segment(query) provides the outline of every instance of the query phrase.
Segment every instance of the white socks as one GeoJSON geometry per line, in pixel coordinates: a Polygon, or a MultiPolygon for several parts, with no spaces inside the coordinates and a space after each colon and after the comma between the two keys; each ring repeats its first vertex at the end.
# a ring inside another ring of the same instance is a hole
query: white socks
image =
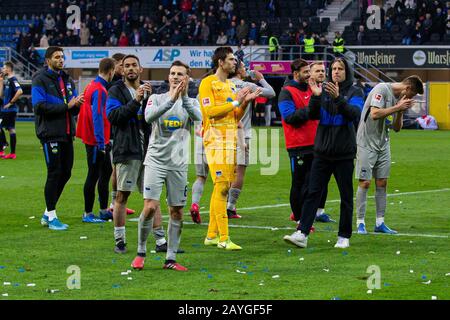
{"type": "Polygon", "coordinates": [[[46,208],[44,215],[47,216],[49,221],[51,221],[55,219],[56,217],[57,219],[56,210],[48,211],[47,210],[46,208]]]}

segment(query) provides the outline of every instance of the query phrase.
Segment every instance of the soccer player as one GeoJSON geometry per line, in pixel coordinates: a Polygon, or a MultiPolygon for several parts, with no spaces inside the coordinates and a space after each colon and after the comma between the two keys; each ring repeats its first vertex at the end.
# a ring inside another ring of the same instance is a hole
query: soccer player
{"type": "Polygon", "coordinates": [[[84,186],[84,193],[85,211],[81,221],[88,223],[101,223],[111,218],[111,214],[108,209],[109,180],[111,176],[112,168],[110,158],[110,124],[106,116],[106,110],[107,86],[112,80],[114,73],[115,63],[113,59],[105,58],[100,61],[98,75],[95,80],[91,81],[86,88],[84,94],[85,100],[80,109],[77,126],[76,136],[82,139],[86,149],[87,156],[88,172],[84,186]],[[93,210],[95,195],[95,187],[98,182],[98,188],[100,209],[99,218],[94,215],[93,210]]]}
{"type": "Polygon", "coordinates": [[[309,190],[304,204],[299,226],[294,234],[285,236],[284,240],[302,248],[306,248],[309,233],[315,219],[321,196],[332,175],[335,177],[339,190],[341,198],[339,230],[336,248],[346,248],[350,245],[349,240],[352,233],[353,198],[353,187],[352,180],[354,165],[354,159],[356,155],[356,131],[353,124],[355,119],[360,118],[364,94],[361,89],[353,85],[353,73],[346,60],[339,57],[332,62],[329,71],[329,81],[323,88],[310,78],[309,85],[313,94],[308,105],[309,119],[318,119],[319,123],[314,144],[314,157],[311,168],[309,190]]]}
{"type": "Polygon", "coordinates": [[[66,184],[70,178],[74,158],[73,141],[75,133],[75,119],[84,100],[83,94],[78,95],[73,80],[63,71],[64,59],[63,48],[52,46],[46,50],[45,57],[47,67],[34,75],[32,83],[32,103],[34,108],[36,133],[43,147],[47,169],[47,178],[44,193],[47,206],[40,223],[52,230],[67,230],[69,225],[61,223],[56,214],[56,206],[66,184]]]}
{"type": "MultiPolygon", "coordinates": [[[[119,81],[122,81],[123,77],[123,65],[122,60],[126,55],[122,53],[116,53],[112,55],[112,59],[114,59],[115,65],[114,76],[112,80],[108,85],[107,90],[115,83],[119,81]]],[[[112,214],[114,207],[114,202],[116,198],[117,190],[117,180],[116,175],[115,168],[112,164],[113,171],[112,169],[111,180],[112,187],[111,196],[111,202],[109,210],[111,212],[110,217],[112,220],[112,214]]],[[[134,214],[135,212],[133,209],[126,208],[127,215],[134,214]]],[[[111,146],[113,143],[113,138],[111,134],[111,146]]],[[[111,152],[111,164],[113,161],[111,152]]]]}
{"type": "MultiPolygon", "coordinates": [[[[8,130],[10,139],[10,153],[6,155],[2,155],[3,159],[16,159],[16,138],[15,123],[18,110],[16,103],[17,101],[23,93],[23,91],[17,79],[14,75],[14,65],[8,61],[4,63],[2,72],[0,75],[0,98],[3,98],[3,107],[0,106],[0,110],[2,122],[0,126],[8,130]]],[[[0,152],[3,152],[3,148],[0,148],[0,152]]]]}
{"type": "Polygon", "coordinates": [[[389,228],[384,221],[386,206],[386,192],[387,180],[389,176],[391,163],[388,117],[393,116],[392,128],[396,132],[401,131],[403,120],[403,112],[412,107],[414,103],[412,99],[416,94],[423,94],[423,83],[418,76],[413,75],[406,78],[400,83],[378,83],[368,95],[362,112],[357,134],[357,157],[355,174],[359,182],[356,195],[357,229],[358,234],[367,234],[365,226],[365,219],[367,196],[372,177],[375,178],[376,225],[374,231],[379,233],[396,234],[397,232],[389,228]]]}
{"type": "Polygon", "coordinates": [[[117,180],[117,196],[114,205],[113,219],[114,225],[115,252],[121,254],[127,252],[126,245],[126,233],[125,228],[126,206],[129,195],[138,187],[139,191],[142,191],[144,145],[141,120],[139,116],[142,112],[145,94],[152,91],[149,83],[141,84],[140,77],[143,71],[138,57],[133,55],[128,55],[123,58],[124,81],[120,81],[114,84],[108,92],[107,105],[106,113],[112,127],[114,142],[112,150],[113,152],[113,163],[116,168],[117,180]]]}
{"type": "Polygon", "coordinates": [[[231,184],[235,179],[237,126],[242,117],[249,102],[257,97],[261,92],[260,87],[252,93],[248,87],[236,92],[236,87],[228,78],[236,69],[236,59],[230,47],[220,47],[215,50],[212,60],[217,69],[215,73],[203,79],[199,88],[199,99],[202,113],[205,150],[214,186],[210,204],[210,218],[207,236],[204,242],[205,245],[215,245],[219,248],[229,250],[238,250],[243,249],[231,241],[228,232],[228,220],[226,208],[228,192],[231,184]]]}
{"type": "MultiPolygon", "coordinates": [[[[251,130],[252,104],[251,101],[245,110],[244,115],[240,121],[240,125],[242,129],[238,130],[238,140],[236,156],[237,160],[236,175],[236,179],[232,184],[228,194],[227,213],[229,219],[238,218],[242,217],[236,213],[236,204],[240,195],[243,186],[246,169],[249,164],[249,155],[250,141],[252,137],[251,130]]],[[[231,80],[235,85],[237,90],[240,90],[246,87],[250,88],[252,92],[259,88],[261,88],[261,97],[271,98],[275,97],[275,91],[267,82],[259,71],[252,71],[255,79],[263,88],[252,82],[244,81],[243,79],[251,75],[242,61],[238,61],[237,69],[235,74],[231,80]]]]}
{"type": "Polygon", "coordinates": [[[188,150],[191,121],[201,121],[201,114],[198,101],[188,97],[187,92],[189,80],[190,68],[181,61],[174,61],[169,70],[169,92],[162,94],[153,94],[148,101],[145,113],[145,120],[152,125],[152,131],[144,163],[145,167],[144,182],[144,209],[140,216],[138,227],[138,246],[137,255],[131,264],[134,269],[143,269],[146,255],[146,245],[148,236],[152,229],[154,216],[160,206],[160,201],[163,185],[166,184],[167,194],[167,201],[170,213],[168,228],[168,245],[166,259],[163,268],[179,271],[187,271],[187,268],[176,262],[176,256],[179,246],[182,227],[183,209],[186,203],[187,193],[188,150]]]}
{"type": "Polygon", "coordinates": [[[203,143],[203,133],[201,124],[196,124],[194,128],[195,136],[194,149],[195,147],[195,165],[196,179],[192,187],[192,201],[191,205],[190,212],[193,222],[199,224],[201,223],[200,206],[200,202],[203,192],[206,181],[209,171],[207,160],[203,143]]]}

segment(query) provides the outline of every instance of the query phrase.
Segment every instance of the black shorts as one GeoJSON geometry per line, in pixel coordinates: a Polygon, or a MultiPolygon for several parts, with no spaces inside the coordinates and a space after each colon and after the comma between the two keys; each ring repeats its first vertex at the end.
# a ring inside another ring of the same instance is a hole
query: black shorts
{"type": "Polygon", "coordinates": [[[0,115],[0,116],[2,119],[2,121],[0,125],[2,128],[9,129],[15,129],[15,124],[16,120],[17,112],[2,112],[0,115]]]}

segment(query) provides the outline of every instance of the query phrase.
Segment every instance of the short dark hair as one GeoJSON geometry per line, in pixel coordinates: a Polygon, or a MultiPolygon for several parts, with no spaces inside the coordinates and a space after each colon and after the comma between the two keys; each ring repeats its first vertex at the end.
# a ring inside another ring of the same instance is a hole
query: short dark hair
{"type": "Polygon", "coordinates": [[[413,75],[404,79],[402,82],[403,83],[411,86],[412,90],[418,94],[423,94],[424,90],[423,89],[423,83],[419,76],[415,75],[413,75]]]}
{"type": "Polygon", "coordinates": [[[324,62],[316,61],[314,63],[313,61],[310,65],[311,68],[316,65],[323,66],[325,66],[324,62]]]}
{"type": "Polygon", "coordinates": [[[190,67],[186,64],[179,60],[175,60],[171,65],[169,69],[169,73],[171,69],[171,68],[175,66],[180,66],[185,68],[187,72],[187,75],[190,75],[191,71],[190,67]]]}
{"type": "Polygon", "coordinates": [[[64,51],[62,47],[53,46],[49,46],[51,47],[48,47],[45,53],[45,59],[51,59],[54,53],[59,51],[64,52],[64,51]]]}
{"type": "Polygon", "coordinates": [[[307,61],[299,58],[299,59],[294,60],[291,64],[291,72],[298,71],[302,68],[309,65],[307,61]]]}
{"type": "Polygon", "coordinates": [[[139,58],[136,55],[130,54],[126,55],[122,58],[122,63],[127,59],[129,58],[133,58],[137,60],[140,67],[140,62],[139,58]]]}
{"type": "Polygon", "coordinates": [[[14,66],[12,62],[10,61],[6,61],[5,63],[4,61],[4,66],[9,67],[12,71],[14,68],[14,66]]]}
{"type": "Polygon", "coordinates": [[[114,53],[116,54],[112,55],[112,59],[113,59],[117,62],[121,62],[122,60],[126,55],[122,53],[114,53]]]}
{"type": "Polygon", "coordinates": [[[102,74],[106,74],[110,72],[115,69],[115,60],[111,58],[104,58],[100,61],[99,66],[99,73],[102,74]]]}
{"type": "Polygon", "coordinates": [[[233,53],[233,49],[231,47],[227,46],[222,46],[224,47],[218,47],[214,52],[212,59],[213,66],[217,69],[219,66],[219,60],[225,60],[228,54],[233,53]]]}

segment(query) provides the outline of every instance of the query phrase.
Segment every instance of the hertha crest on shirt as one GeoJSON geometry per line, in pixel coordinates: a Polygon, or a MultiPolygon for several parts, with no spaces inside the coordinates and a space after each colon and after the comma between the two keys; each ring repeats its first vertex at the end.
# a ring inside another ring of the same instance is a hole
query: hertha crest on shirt
{"type": "Polygon", "coordinates": [[[202,100],[203,107],[204,106],[206,107],[211,105],[210,98],[208,97],[204,98],[202,100]]]}
{"type": "Polygon", "coordinates": [[[381,94],[376,94],[374,98],[376,101],[381,102],[382,98],[383,98],[381,94]]]}

